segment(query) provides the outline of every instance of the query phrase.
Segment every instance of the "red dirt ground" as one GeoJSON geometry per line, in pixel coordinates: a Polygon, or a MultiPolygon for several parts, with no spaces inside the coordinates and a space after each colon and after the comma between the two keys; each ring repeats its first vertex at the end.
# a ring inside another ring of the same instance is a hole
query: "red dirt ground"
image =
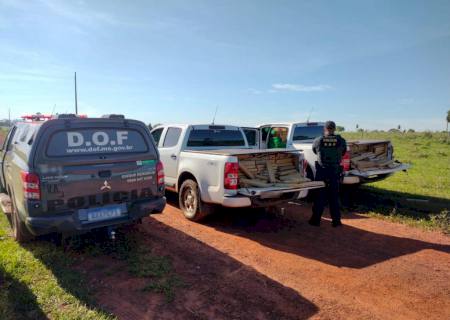
{"type": "MultiPolygon", "coordinates": [[[[131,277],[125,272],[118,272],[112,276],[97,272],[91,273],[97,262],[85,262],[86,274],[92,274],[91,284],[96,288],[98,303],[121,319],[370,319],[450,319],[450,238],[437,232],[428,232],[402,225],[352,214],[344,217],[344,228],[332,229],[329,220],[324,220],[320,228],[311,227],[306,222],[311,211],[308,206],[290,205],[283,214],[272,215],[248,210],[225,210],[201,224],[187,221],[176,207],[168,205],[164,213],[146,219],[138,228],[142,239],[151,249],[154,254],[165,255],[171,259],[175,271],[186,284],[184,288],[177,288],[175,300],[168,303],[162,295],[141,291],[145,281],[131,277]]],[[[106,261],[118,270],[124,267],[119,262],[106,261]]]]}

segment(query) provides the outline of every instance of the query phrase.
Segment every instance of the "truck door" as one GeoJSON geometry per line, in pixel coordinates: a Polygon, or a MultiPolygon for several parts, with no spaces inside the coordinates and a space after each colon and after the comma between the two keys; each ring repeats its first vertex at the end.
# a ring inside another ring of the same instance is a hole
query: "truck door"
{"type": "Polygon", "coordinates": [[[182,129],[178,127],[168,127],[163,133],[159,142],[159,151],[161,160],[164,165],[165,179],[167,187],[175,187],[176,182],[177,178],[178,164],[178,159],[180,148],[181,139],[180,138],[182,131],[182,129]]]}
{"type": "Polygon", "coordinates": [[[6,187],[6,183],[7,167],[10,164],[6,165],[5,166],[6,161],[5,160],[7,157],[8,151],[10,151],[12,147],[12,140],[14,136],[16,129],[16,127],[12,127],[14,128],[11,128],[1,146],[0,155],[0,190],[4,187],[6,187]]]}
{"type": "Polygon", "coordinates": [[[271,128],[270,124],[265,126],[261,126],[259,129],[260,133],[259,142],[260,149],[267,149],[268,145],[268,138],[271,128]]]}
{"type": "Polygon", "coordinates": [[[244,127],[241,129],[243,130],[247,140],[247,142],[250,148],[254,149],[258,149],[260,144],[260,131],[258,128],[244,127]]]}

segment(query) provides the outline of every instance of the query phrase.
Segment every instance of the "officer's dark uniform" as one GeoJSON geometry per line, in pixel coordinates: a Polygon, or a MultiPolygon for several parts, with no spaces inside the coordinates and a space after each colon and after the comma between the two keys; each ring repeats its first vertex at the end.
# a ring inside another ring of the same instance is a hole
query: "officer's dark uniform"
{"type": "Polygon", "coordinates": [[[313,152],[318,155],[318,160],[316,163],[316,170],[315,181],[324,181],[327,187],[316,190],[316,196],[314,200],[312,216],[310,220],[310,224],[319,226],[320,224],[321,217],[323,213],[326,200],[329,202],[330,213],[333,221],[333,226],[337,226],[341,224],[340,219],[341,218],[339,204],[339,186],[341,177],[342,169],[340,165],[341,159],[345,153],[347,148],[346,141],[340,135],[331,135],[324,135],[315,139],[312,148],[313,152]]]}

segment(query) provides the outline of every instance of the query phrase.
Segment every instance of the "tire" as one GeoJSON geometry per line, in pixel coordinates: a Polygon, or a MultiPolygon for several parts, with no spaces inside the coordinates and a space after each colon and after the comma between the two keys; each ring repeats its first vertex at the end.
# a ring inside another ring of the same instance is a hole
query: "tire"
{"type": "Polygon", "coordinates": [[[21,221],[12,195],[11,202],[12,211],[11,214],[11,226],[14,240],[15,240],[20,243],[24,243],[28,242],[34,238],[34,237],[28,230],[24,223],[21,221]]]}
{"type": "Polygon", "coordinates": [[[189,179],[183,182],[179,191],[179,206],[183,213],[186,219],[193,221],[200,221],[213,212],[213,207],[201,201],[200,193],[197,182],[193,180],[189,179]]]}

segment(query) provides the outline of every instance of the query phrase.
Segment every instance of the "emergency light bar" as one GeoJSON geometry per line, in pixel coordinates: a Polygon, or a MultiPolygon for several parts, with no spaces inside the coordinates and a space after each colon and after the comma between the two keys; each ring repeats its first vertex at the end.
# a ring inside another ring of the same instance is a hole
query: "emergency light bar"
{"type": "Polygon", "coordinates": [[[41,114],[37,113],[39,114],[29,115],[24,115],[20,117],[25,121],[31,122],[34,121],[45,121],[53,119],[61,119],[80,118],[87,118],[87,115],[64,114],[50,115],[45,115],[41,114]]]}
{"type": "Polygon", "coordinates": [[[22,119],[26,121],[45,121],[53,118],[53,116],[51,115],[36,114],[34,115],[25,115],[21,116],[22,119]]]}

